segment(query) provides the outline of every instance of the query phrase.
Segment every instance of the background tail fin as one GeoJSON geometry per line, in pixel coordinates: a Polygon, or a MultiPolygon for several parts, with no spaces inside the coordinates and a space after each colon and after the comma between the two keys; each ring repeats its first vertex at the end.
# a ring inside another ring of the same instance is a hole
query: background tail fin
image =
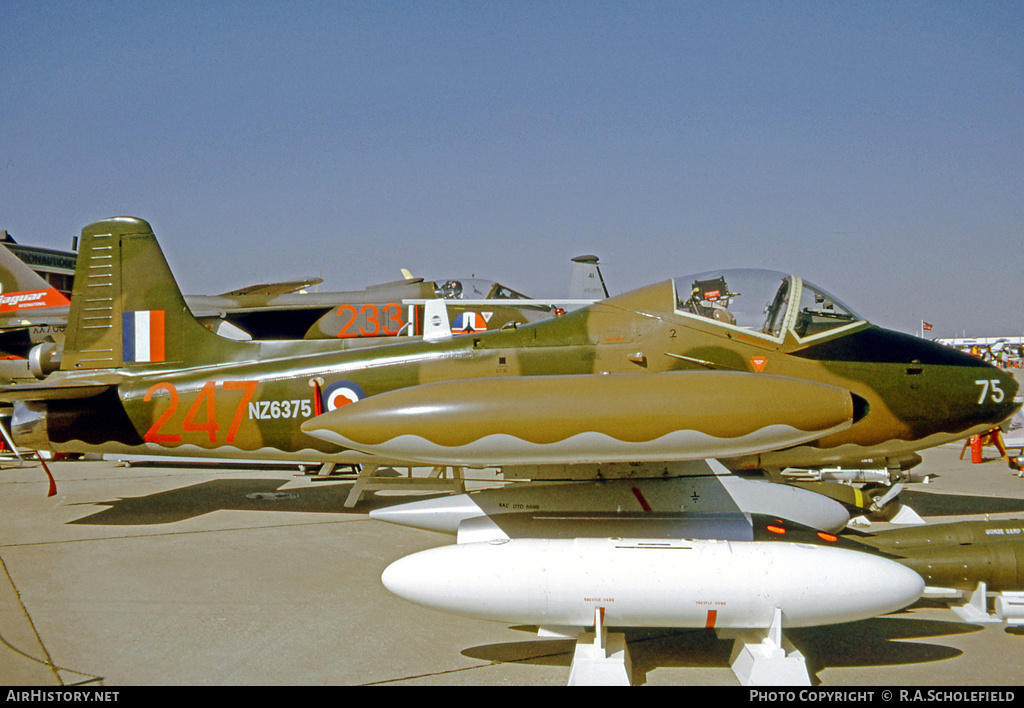
{"type": "Polygon", "coordinates": [[[54,307],[66,307],[69,303],[68,299],[33,270],[5,246],[0,245],[0,313],[32,311],[54,307]]]}
{"type": "Polygon", "coordinates": [[[573,269],[570,284],[569,297],[573,299],[585,299],[596,300],[605,299],[609,297],[598,263],[598,256],[585,255],[573,258],[573,269]]]}
{"type": "Polygon", "coordinates": [[[140,365],[181,364],[205,351],[207,338],[219,339],[195,320],[188,308],[149,224],[145,220],[129,217],[116,217],[91,224],[82,231],[61,368],[67,370],[98,369],[140,365]]]}

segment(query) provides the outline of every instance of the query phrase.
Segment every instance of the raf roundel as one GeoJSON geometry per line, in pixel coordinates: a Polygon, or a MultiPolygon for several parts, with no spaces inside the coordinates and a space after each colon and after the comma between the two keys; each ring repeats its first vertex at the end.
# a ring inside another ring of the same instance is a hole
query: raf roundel
{"type": "Polygon", "coordinates": [[[365,394],[359,385],[353,382],[344,380],[334,382],[328,386],[323,391],[323,408],[325,412],[335,410],[341,407],[358,401],[365,397],[365,394]]]}

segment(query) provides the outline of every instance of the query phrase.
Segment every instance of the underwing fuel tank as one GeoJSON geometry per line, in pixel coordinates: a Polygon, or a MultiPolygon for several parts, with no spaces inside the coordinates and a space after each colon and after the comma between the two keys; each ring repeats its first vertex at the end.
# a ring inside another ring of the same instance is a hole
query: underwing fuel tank
{"type": "Polygon", "coordinates": [[[420,605],[455,614],[513,624],[552,625],[584,627],[593,625],[596,608],[604,608],[607,626],[753,629],[770,627],[776,607],[782,611],[783,627],[806,627],[862,620],[902,609],[916,601],[923,593],[925,583],[917,573],[893,561],[848,549],[792,543],[695,540],[580,538],[576,539],[523,539],[446,546],[416,553],[392,563],[383,573],[382,582],[393,594],[420,605]]]}
{"type": "Polygon", "coordinates": [[[795,445],[846,429],[867,412],[864,400],[844,389],[803,380],[747,373],[702,371],[649,374],[570,375],[480,378],[431,383],[378,394],[303,422],[302,431],[342,446],[382,456],[428,464],[454,464],[472,466],[687,460],[744,455],[795,445]]]}

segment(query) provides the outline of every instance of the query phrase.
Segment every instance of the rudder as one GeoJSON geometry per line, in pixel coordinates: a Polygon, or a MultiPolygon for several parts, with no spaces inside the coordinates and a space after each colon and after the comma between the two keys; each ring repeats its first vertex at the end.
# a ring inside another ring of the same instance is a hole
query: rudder
{"type": "Polygon", "coordinates": [[[572,258],[573,268],[570,284],[569,297],[575,299],[585,299],[596,300],[605,299],[609,297],[600,269],[597,256],[585,255],[572,258]]]}

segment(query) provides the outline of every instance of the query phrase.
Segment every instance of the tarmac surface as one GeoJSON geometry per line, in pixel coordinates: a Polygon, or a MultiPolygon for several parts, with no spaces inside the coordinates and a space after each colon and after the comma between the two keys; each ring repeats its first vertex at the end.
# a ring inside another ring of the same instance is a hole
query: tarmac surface
{"type": "MultiPolygon", "coordinates": [[[[572,640],[542,640],[528,629],[444,615],[394,597],[380,584],[381,571],[394,560],[417,551],[454,542],[453,537],[391,525],[368,518],[367,510],[409,500],[408,492],[369,492],[353,510],[343,506],[354,479],[313,480],[293,466],[163,465],[125,467],[110,461],[50,462],[59,493],[48,499],[46,477],[38,463],[0,468],[0,684],[28,686],[281,685],[566,685],[574,644],[572,640]]],[[[1024,684],[1024,631],[1001,624],[967,624],[939,603],[923,601],[904,612],[851,624],[786,631],[786,636],[806,655],[814,683],[821,686],[988,686],[1024,684]]],[[[957,445],[925,451],[921,469],[937,476],[929,483],[909,486],[901,498],[928,521],[1024,516],[1024,483],[990,447],[979,465],[957,445]]],[[[739,685],[728,663],[733,642],[718,639],[712,630],[627,631],[635,685],[739,685]]]]}

